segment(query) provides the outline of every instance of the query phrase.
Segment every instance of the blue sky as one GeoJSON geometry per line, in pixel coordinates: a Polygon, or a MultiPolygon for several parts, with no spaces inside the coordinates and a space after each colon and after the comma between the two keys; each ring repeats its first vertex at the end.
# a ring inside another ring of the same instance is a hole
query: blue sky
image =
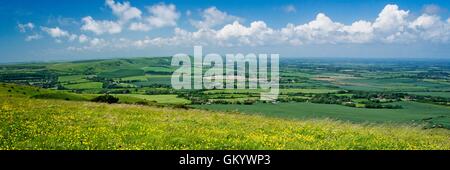
{"type": "Polygon", "coordinates": [[[450,58],[450,21],[449,17],[450,1],[446,0],[427,1],[423,0],[413,1],[404,0],[400,1],[370,0],[366,1],[354,0],[321,0],[287,1],[249,0],[245,1],[231,0],[162,1],[132,0],[86,0],[70,1],[42,0],[38,1],[24,0],[0,1],[0,63],[9,62],[54,61],[102,58],[149,56],[169,56],[179,53],[192,53],[193,45],[203,45],[204,52],[227,53],[278,53],[283,57],[332,57],[365,58],[378,57],[387,58],[391,57],[420,58],[450,58]]]}

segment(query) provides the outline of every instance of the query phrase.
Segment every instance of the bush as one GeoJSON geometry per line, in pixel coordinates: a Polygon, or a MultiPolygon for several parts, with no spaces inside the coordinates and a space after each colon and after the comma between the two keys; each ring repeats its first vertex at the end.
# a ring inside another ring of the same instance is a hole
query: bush
{"type": "Polygon", "coordinates": [[[99,96],[94,98],[93,100],[92,98],[92,101],[97,102],[102,102],[111,104],[114,103],[118,103],[119,100],[120,99],[111,95],[106,94],[106,95],[99,96]]]}

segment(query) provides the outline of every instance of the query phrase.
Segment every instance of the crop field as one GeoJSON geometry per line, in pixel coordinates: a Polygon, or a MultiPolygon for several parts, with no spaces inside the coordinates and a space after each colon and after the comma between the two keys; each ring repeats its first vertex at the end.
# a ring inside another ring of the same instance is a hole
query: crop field
{"type": "Polygon", "coordinates": [[[87,77],[84,75],[71,75],[69,76],[62,76],[58,77],[58,81],[63,83],[66,82],[71,82],[78,83],[88,81],[85,78],[87,77]]]}
{"type": "Polygon", "coordinates": [[[103,72],[98,74],[99,77],[108,78],[119,78],[133,76],[139,76],[144,75],[144,71],[139,69],[120,69],[118,70],[117,70],[109,72],[103,72]]]}
{"type": "Polygon", "coordinates": [[[324,118],[361,123],[400,123],[421,124],[429,126],[436,126],[441,125],[450,128],[450,121],[449,108],[444,106],[437,106],[429,104],[425,104],[412,102],[402,102],[398,104],[403,105],[403,109],[376,109],[356,108],[337,105],[306,103],[292,103],[270,104],[255,104],[250,106],[244,105],[199,105],[195,107],[212,110],[229,111],[233,112],[234,111],[246,113],[263,115],[284,118],[310,119],[313,118],[324,118]],[[444,122],[446,124],[440,124],[444,122]]]}
{"type": "Polygon", "coordinates": [[[63,86],[69,89],[101,89],[102,87],[102,83],[98,82],[84,82],[84,83],[68,84],[67,84],[63,86]]]}
{"type": "Polygon", "coordinates": [[[450,92],[407,92],[409,93],[418,95],[429,96],[434,96],[441,97],[450,98],[450,92]]]}
{"type": "Polygon", "coordinates": [[[181,98],[177,98],[177,95],[151,95],[133,94],[119,94],[116,96],[123,97],[130,97],[142,99],[149,101],[153,101],[158,103],[167,104],[189,104],[190,102],[191,101],[181,98]]]}
{"type": "Polygon", "coordinates": [[[394,79],[390,78],[388,79],[348,79],[341,83],[345,89],[356,90],[390,91],[415,91],[436,90],[450,90],[450,86],[442,84],[424,81],[413,79],[398,78],[394,79]]]}

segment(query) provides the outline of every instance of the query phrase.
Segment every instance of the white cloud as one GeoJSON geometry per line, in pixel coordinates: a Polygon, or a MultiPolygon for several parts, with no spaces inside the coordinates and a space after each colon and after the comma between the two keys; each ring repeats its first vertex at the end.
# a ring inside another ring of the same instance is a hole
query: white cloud
{"type": "Polygon", "coordinates": [[[29,22],[25,24],[20,24],[19,22],[18,27],[18,28],[20,32],[24,33],[28,30],[33,30],[35,26],[34,25],[33,23],[29,22]]]}
{"type": "Polygon", "coordinates": [[[450,26],[449,24],[442,21],[441,20],[439,16],[433,15],[423,14],[415,20],[414,21],[410,23],[410,27],[415,31],[416,35],[421,37],[422,39],[426,40],[430,40],[436,42],[440,42],[438,41],[444,42],[448,41],[450,37],[450,26]]]}
{"type": "MultiPolygon", "coordinates": [[[[64,37],[70,41],[78,38],[78,42],[86,44],[80,49],[98,49],[107,47],[111,49],[132,47],[139,48],[150,46],[180,46],[207,45],[224,47],[237,46],[289,45],[320,44],[401,43],[427,42],[444,43],[450,42],[450,18],[442,19],[436,14],[425,13],[416,17],[409,15],[409,11],[401,9],[396,4],[387,4],[380,12],[377,18],[371,21],[367,20],[357,20],[349,24],[340,23],[323,13],[319,13],[309,22],[297,24],[290,23],[281,28],[272,28],[263,21],[256,21],[246,24],[238,17],[230,15],[213,7],[208,8],[201,11],[201,20],[190,20],[191,24],[198,29],[190,31],[178,27],[174,28],[173,35],[166,37],[159,36],[133,40],[124,38],[102,39],[97,37],[88,37],[83,34],[78,36],[57,28],[42,29],[57,39],[64,37]]],[[[180,15],[173,4],[168,5],[161,3],[148,7],[149,14],[145,16],[128,14],[129,17],[121,17],[126,9],[134,8],[127,3],[116,3],[111,0],[107,0],[113,11],[114,15],[118,16],[119,21],[111,21],[105,20],[97,21],[89,16],[83,18],[82,30],[93,32],[98,35],[106,33],[113,34],[121,32],[124,26],[133,31],[148,31],[156,28],[176,26],[180,15]],[[120,22],[127,18],[132,22],[126,23],[120,22]]]]}
{"type": "Polygon", "coordinates": [[[66,31],[59,28],[60,27],[51,28],[45,27],[41,27],[41,30],[45,32],[51,36],[51,37],[55,38],[68,37],[70,36],[69,32],[66,31]]]}
{"type": "Polygon", "coordinates": [[[373,24],[374,29],[381,32],[386,33],[395,33],[399,31],[404,31],[404,29],[407,24],[407,18],[409,14],[409,11],[399,10],[398,5],[389,4],[384,7],[384,9],[379,13],[378,17],[373,24]]]}
{"type": "Polygon", "coordinates": [[[297,10],[295,6],[291,4],[289,5],[287,5],[283,7],[284,12],[289,13],[295,13],[297,10]]]}
{"type": "Polygon", "coordinates": [[[94,20],[91,16],[87,16],[82,19],[83,23],[83,25],[81,28],[81,30],[94,32],[96,34],[100,35],[104,33],[114,34],[119,33],[122,31],[122,27],[121,24],[118,23],[113,21],[108,21],[104,20],[102,21],[98,21],[94,20]]]}
{"type": "Polygon", "coordinates": [[[202,19],[201,21],[191,20],[191,24],[197,28],[211,28],[215,26],[220,26],[218,25],[224,24],[228,22],[238,21],[241,20],[239,17],[233,16],[219,10],[215,7],[211,7],[202,11],[202,19]]]}
{"type": "Polygon", "coordinates": [[[117,16],[121,22],[126,22],[132,19],[138,18],[137,19],[141,18],[141,16],[142,12],[137,8],[136,7],[132,7],[128,1],[121,3],[117,2],[117,3],[112,0],[106,0],[106,2],[105,2],[112,10],[113,14],[117,16]]]}
{"type": "Polygon", "coordinates": [[[31,41],[40,39],[43,37],[39,34],[32,34],[34,35],[30,35],[25,38],[25,41],[31,41]]]}
{"type": "MultiPolygon", "coordinates": [[[[64,42],[62,41],[63,39],[67,40],[71,42],[77,39],[78,37],[78,35],[69,33],[69,32],[58,27],[51,28],[47,27],[41,27],[41,30],[46,33],[51,37],[54,38],[56,43],[60,43],[64,42]]],[[[41,38],[40,36],[39,38],[41,38]]]]}
{"type": "Polygon", "coordinates": [[[78,35],[74,34],[72,34],[68,36],[68,40],[71,41],[73,41],[77,39],[78,37],[78,35]]]}
{"type": "Polygon", "coordinates": [[[129,25],[128,29],[132,31],[148,31],[154,28],[160,28],[165,27],[176,26],[178,18],[180,17],[180,13],[176,11],[176,6],[172,4],[167,5],[163,3],[161,3],[148,7],[147,8],[147,9],[150,14],[149,16],[145,17],[143,21],[134,22],[129,25]]]}
{"type": "Polygon", "coordinates": [[[82,34],[78,36],[79,43],[84,43],[88,41],[89,39],[86,35],[82,34]]]}
{"type": "Polygon", "coordinates": [[[263,45],[267,42],[265,41],[271,39],[274,33],[275,33],[273,29],[267,27],[266,23],[262,21],[255,21],[251,23],[249,27],[244,26],[239,23],[239,22],[236,21],[232,23],[234,24],[229,24],[225,26],[221,29],[217,31],[217,39],[220,40],[226,40],[235,39],[235,37],[238,41],[238,44],[242,44],[254,46],[257,45],[263,45]]]}
{"type": "Polygon", "coordinates": [[[361,43],[370,42],[374,37],[372,23],[371,23],[367,21],[361,20],[353,23],[349,26],[345,26],[342,28],[344,33],[344,41],[346,41],[354,43],[361,43]]]}
{"type": "Polygon", "coordinates": [[[99,38],[93,38],[93,39],[89,41],[89,43],[90,47],[95,48],[100,48],[104,47],[108,45],[108,42],[106,40],[99,38]]]}
{"type": "Polygon", "coordinates": [[[105,2],[107,6],[111,8],[112,12],[118,19],[117,21],[103,20],[95,21],[91,16],[87,16],[82,19],[83,24],[80,30],[90,31],[98,35],[105,34],[103,33],[116,34],[122,32],[122,27],[128,22],[133,19],[141,19],[142,12],[136,7],[132,7],[128,1],[122,3],[111,0],[106,0],[105,2]]]}
{"type": "MultiPolygon", "coordinates": [[[[344,33],[344,25],[340,23],[332,21],[329,17],[322,13],[318,13],[316,18],[308,23],[301,25],[295,26],[291,24],[288,24],[287,27],[282,29],[281,32],[283,38],[288,39],[292,38],[295,39],[295,44],[299,44],[299,42],[306,43],[336,43],[342,39],[341,35],[344,33]]],[[[351,28],[347,28],[348,30],[352,30],[351,28]]]]}
{"type": "Polygon", "coordinates": [[[162,3],[158,4],[148,7],[148,12],[152,15],[147,18],[147,20],[151,27],[161,28],[162,27],[172,26],[176,26],[176,22],[180,16],[180,15],[176,10],[176,6],[172,4],[167,5],[162,3]]]}
{"type": "Polygon", "coordinates": [[[131,23],[129,27],[130,30],[135,31],[147,31],[151,30],[151,27],[148,25],[141,22],[134,22],[136,23],[131,23]]]}

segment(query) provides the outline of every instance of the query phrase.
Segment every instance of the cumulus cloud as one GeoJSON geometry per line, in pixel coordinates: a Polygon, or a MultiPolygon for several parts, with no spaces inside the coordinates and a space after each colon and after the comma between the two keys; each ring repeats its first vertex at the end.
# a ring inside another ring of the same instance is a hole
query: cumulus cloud
{"type": "Polygon", "coordinates": [[[249,27],[244,26],[239,23],[239,22],[236,21],[232,23],[234,24],[229,24],[225,26],[221,29],[217,31],[217,39],[222,41],[227,40],[234,39],[238,40],[237,44],[245,45],[249,45],[254,46],[259,45],[263,45],[270,39],[271,39],[274,34],[274,30],[268,27],[265,22],[261,21],[255,21],[251,23],[249,27]]]}
{"type": "Polygon", "coordinates": [[[122,32],[123,25],[127,24],[130,20],[137,19],[141,19],[142,12],[138,8],[131,6],[128,1],[122,2],[124,3],[116,2],[113,0],[106,0],[105,3],[112,11],[113,14],[118,18],[116,21],[106,20],[94,20],[91,16],[87,16],[82,19],[83,24],[80,30],[90,31],[98,35],[105,34],[103,33],[116,34],[122,32]]]}
{"type": "Polygon", "coordinates": [[[92,39],[90,42],[89,42],[92,47],[99,47],[104,46],[108,43],[103,39],[97,38],[92,39]]]}
{"type": "Polygon", "coordinates": [[[119,33],[122,31],[122,27],[121,24],[118,23],[113,21],[109,21],[105,20],[99,21],[94,20],[91,16],[87,16],[82,19],[83,25],[80,30],[89,31],[99,35],[105,33],[114,34],[119,33]]]}
{"type": "Polygon", "coordinates": [[[386,33],[391,33],[396,32],[403,31],[405,26],[407,25],[407,18],[409,14],[409,11],[399,10],[399,7],[396,5],[389,4],[384,7],[384,8],[379,14],[374,23],[373,24],[374,29],[386,33]]]}
{"type": "Polygon", "coordinates": [[[111,8],[114,15],[116,15],[119,19],[119,21],[124,22],[126,22],[132,19],[138,18],[142,18],[141,17],[142,12],[137,8],[136,7],[132,7],[128,1],[121,3],[117,2],[117,3],[112,0],[106,0],[106,2],[107,6],[111,8]]]}
{"type": "Polygon", "coordinates": [[[199,29],[204,28],[210,28],[224,24],[228,22],[231,22],[241,20],[239,17],[234,16],[230,15],[225,12],[221,11],[215,7],[210,7],[204,10],[203,9],[201,16],[202,16],[202,20],[196,21],[198,20],[192,20],[190,21],[193,26],[199,29]]]}
{"type": "Polygon", "coordinates": [[[148,31],[154,28],[158,28],[176,26],[177,21],[180,17],[180,13],[176,11],[176,6],[172,4],[165,5],[164,3],[160,3],[149,7],[147,7],[147,10],[150,15],[146,17],[144,17],[143,21],[134,22],[129,25],[129,30],[136,31],[148,31]]]}
{"type": "MultiPolygon", "coordinates": [[[[63,40],[74,41],[79,37],[78,35],[69,33],[69,32],[58,27],[51,28],[47,27],[41,27],[41,30],[47,34],[51,37],[55,39],[55,42],[60,43],[64,42],[63,41],[63,40]]],[[[39,34],[39,37],[29,37],[29,39],[38,39],[42,38],[39,34]]],[[[36,34],[35,34],[36,36],[38,35],[36,34]]]]}
{"type": "Polygon", "coordinates": [[[19,23],[17,26],[20,32],[24,33],[28,30],[33,30],[35,26],[34,25],[33,23],[29,22],[25,24],[23,24],[19,23]]]}
{"type": "Polygon", "coordinates": [[[176,11],[176,9],[175,5],[171,4],[166,5],[166,4],[161,3],[161,4],[154,5],[150,7],[148,7],[148,12],[152,15],[147,18],[148,23],[153,27],[159,28],[161,27],[172,26],[176,26],[176,22],[180,16],[179,12],[176,11]]]}
{"type": "Polygon", "coordinates": [[[25,38],[25,41],[31,41],[40,39],[43,37],[39,34],[32,34],[34,35],[30,35],[25,38]]]}
{"type": "Polygon", "coordinates": [[[439,16],[433,15],[423,14],[412,22],[410,23],[410,27],[414,32],[415,34],[424,40],[429,40],[435,42],[446,42],[449,40],[450,36],[450,25],[441,20],[439,16]]]}
{"type": "Polygon", "coordinates": [[[89,39],[86,35],[82,34],[78,36],[78,39],[79,43],[84,43],[88,41],[89,39]]]}
{"type": "Polygon", "coordinates": [[[52,28],[45,27],[41,27],[41,30],[45,32],[49,35],[54,38],[69,37],[70,35],[68,31],[63,30],[58,27],[52,28]]]}
{"type": "Polygon", "coordinates": [[[149,46],[181,46],[206,45],[226,47],[237,46],[291,45],[295,46],[307,44],[351,44],[374,43],[410,43],[419,42],[450,43],[450,18],[444,19],[431,12],[425,12],[417,17],[411,16],[409,11],[400,8],[394,4],[388,4],[381,10],[376,18],[372,20],[357,20],[348,24],[335,21],[324,13],[319,13],[308,22],[299,24],[289,23],[281,28],[272,28],[263,21],[255,21],[248,23],[243,22],[240,18],[226,13],[213,6],[202,10],[200,20],[190,20],[190,23],[197,29],[192,31],[176,27],[180,14],[176,9],[175,5],[160,3],[146,8],[149,14],[124,14],[134,8],[128,3],[117,3],[111,0],[106,0],[107,5],[111,7],[114,15],[118,17],[118,21],[96,20],[89,16],[82,19],[83,23],[82,30],[92,32],[98,35],[106,33],[112,34],[121,33],[123,25],[132,31],[149,31],[157,28],[168,27],[175,27],[171,36],[166,37],[158,36],[132,40],[124,38],[114,39],[103,39],[84,35],[75,36],[57,27],[41,29],[54,38],[64,37],[71,41],[77,40],[86,46],[80,49],[119,48],[132,47],[141,48],[149,46]],[[131,21],[125,26],[124,20],[131,21]]]}
{"type": "Polygon", "coordinates": [[[243,24],[238,21],[233,22],[216,29],[209,27],[200,27],[195,31],[188,31],[181,28],[175,28],[173,37],[158,37],[152,38],[148,37],[140,40],[130,40],[130,46],[142,48],[148,46],[212,45],[229,47],[232,46],[250,46],[273,45],[295,45],[312,44],[373,43],[410,43],[423,41],[445,43],[449,43],[450,31],[450,19],[443,20],[437,15],[424,14],[416,18],[409,17],[409,11],[403,10],[396,5],[388,4],[380,12],[377,18],[372,21],[362,20],[358,20],[350,24],[345,24],[334,21],[324,13],[320,13],[312,20],[306,23],[297,25],[293,24],[287,24],[284,28],[276,29],[270,27],[263,21],[256,21],[252,22],[248,25],[243,24]]]}
{"type": "Polygon", "coordinates": [[[147,24],[140,22],[134,22],[136,23],[131,23],[129,27],[130,30],[135,31],[147,31],[151,30],[151,27],[147,24]]]}

